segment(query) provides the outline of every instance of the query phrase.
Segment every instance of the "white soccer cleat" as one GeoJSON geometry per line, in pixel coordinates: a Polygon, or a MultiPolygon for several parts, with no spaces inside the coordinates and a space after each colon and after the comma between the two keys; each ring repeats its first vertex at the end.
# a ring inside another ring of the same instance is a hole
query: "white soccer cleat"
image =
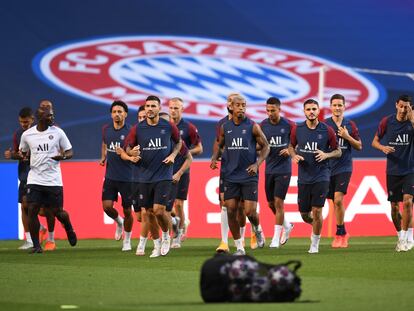
{"type": "Polygon", "coordinates": [[[171,240],[169,236],[167,239],[163,239],[161,243],[161,254],[162,256],[166,256],[168,253],[170,249],[171,240]]]}
{"type": "Polygon", "coordinates": [[[117,225],[115,233],[115,240],[119,241],[119,239],[120,241],[123,235],[123,226],[124,220],[121,218],[122,219],[121,224],[116,223],[118,224],[117,225]]]}
{"type": "Polygon", "coordinates": [[[145,245],[141,243],[139,243],[136,250],[136,255],[139,256],[144,256],[145,254],[145,245]]]}
{"type": "Polygon", "coordinates": [[[280,238],[280,245],[282,245],[286,244],[289,238],[290,234],[294,227],[294,224],[291,223],[290,226],[290,228],[286,230],[283,230],[282,234],[280,238]]]}
{"type": "Polygon", "coordinates": [[[148,257],[153,258],[160,257],[161,255],[161,248],[159,247],[154,247],[154,248],[150,256],[148,257]]]}
{"type": "Polygon", "coordinates": [[[124,240],[123,243],[122,251],[131,251],[132,249],[131,243],[130,239],[129,241],[124,240]]]}
{"type": "Polygon", "coordinates": [[[280,246],[280,241],[277,239],[272,239],[271,244],[270,243],[269,248],[279,248],[280,246]]]}
{"type": "Polygon", "coordinates": [[[26,240],[23,245],[22,245],[17,249],[22,250],[26,250],[32,248],[33,248],[33,243],[31,243],[26,240]]]}
{"type": "Polygon", "coordinates": [[[410,249],[408,249],[407,241],[403,240],[399,240],[395,249],[398,252],[406,252],[410,249]]]}
{"type": "Polygon", "coordinates": [[[414,246],[414,242],[412,241],[407,241],[406,245],[407,243],[407,250],[411,250],[414,246]]]}
{"type": "Polygon", "coordinates": [[[245,249],[243,248],[241,249],[237,249],[235,253],[232,255],[237,256],[241,256],[246,255],[245,249]]]}
{"type": "Polygon", "coordinates": [[[314,254],[319,253],[319,251],[318,246],[312,245],[312,243],[308,251],[309,254],[314,254]]]}
{"type": "Polygon", "coordinates": [[[181,248],[181,241],[180,236],[177,236],[177,237],[173,239],[173,241],[171,245],[171,248],[175,249],[177,248],[181,248]]]}
{"type": "Polygon", "coordinates": [[[262,229],[261,228],[256,231],[255,232],[256,239],[257,243],[257,245],[259,248],[263,248],[265,245],[265,237],[262,229]]]}

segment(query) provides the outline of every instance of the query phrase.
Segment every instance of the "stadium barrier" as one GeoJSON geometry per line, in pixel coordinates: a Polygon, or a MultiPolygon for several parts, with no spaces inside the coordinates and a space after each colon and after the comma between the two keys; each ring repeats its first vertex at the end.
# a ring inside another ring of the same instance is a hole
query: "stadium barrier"
{"type": "MultiPolygon", "coordinates": [[[[385,160],[354,160],[354,171],[345,200],[346,211],[345,220],[347,229],[352,236],[379,236],[394,235],[395,231],[391,220],[389,204],[386,191],[385,160]]],[[[105,169],[96,162],[63,162],[62,167],[64,186],[64,206],[70,214],[75,229],[79,238],[113,238],[115,227],[112,220],[104,215],[101,205],[101,192],[105,169]]],[[[210,170],[208,161],[201,161],[192,163],[189,196],[185,206],[188,217],[191,222],[188,231],[188,237],[219,237],[220,211],[218,205],[218,170],[210,170]]],[[[23,238],[23,231],[19,219],[19,208],[17,202],[17,163],[0,163],[0,170],[4,203],[3,209],[7,212],[1,219],[0,239],[12,239],[23,238]]],[[[285,202],[285,214],[288,220],[295,224],[295,228],[292,233],[292,237],[308,237],[311,231],[310,226],[302,221],[297,209],[297,168],[294,164],[291,184],[285,202]]],[[[264,189],[264,166],[260,170],[259,187],[259,200],[260,220],[266,236],[270,237],[273,233],[274,217],[267,205],[264,189]]],[[[323,209],[324,222],[322,235],[326,237],[335,234],[335,218],[332,204],[327,201],[323,209]]],[[[61,225],[56,225],[56,238],[65,238],[65,234],[61,225]]],[[[134,222],[133,237],[139,237],[139,225],[134,222]]],[[[122,209],[118,201],[116,205],[121,213],[122,209]]],[[[44,218],[40,221],[45,223],[44,218]]]]}

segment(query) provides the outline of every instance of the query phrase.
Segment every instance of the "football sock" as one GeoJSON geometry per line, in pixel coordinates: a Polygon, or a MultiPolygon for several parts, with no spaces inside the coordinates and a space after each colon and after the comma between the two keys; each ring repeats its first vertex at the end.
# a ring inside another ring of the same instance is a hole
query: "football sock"
{"type": "Polygon", "coordinates": [[[286,217],[283,222],[283,228],[286,230],[290,229],[291,223],[286,220],[286,217]]]}
{"type": "Polygon", "coordinates": [[[278,241],[280,238],[283,226],[281,225],[275,225],[274,227],[274,231],[273,240],[274,240],[278,241]]]}
{"type": "Polygon", "coordinates": [[[240,227],[240,235],[242,240],[244,240],[246,227],[244,226],[245,227],[240,227]]]}
{"type": "Polygon", "coordinates": [[[221,226],[221,238],[224,243],[228,244],[228,236],[229,228],[228,223],[227,208],[223,206],[221,210],[221,223],[220,228],[221,226]]]}
{"type": "Polygon", "coordinates": [[[162,239],[165,240],[169,238],[169,230],[165,231],[167,232],[162,232],[162,239]]]}
{"type": "Polygon", "coordinates": [[[346,235],[346,231],[344,223],[343,225],[339,225],[335,226],[337,227],[336,231],[336,235],[346,235]]]}
{"type": "Polygon", "coordinates": [[[413,228],[408,228],[407,233],[407,241],[409,242],[413,242],[414,238],[413,240],[413,228]]]}
{"type": "Polygon", "coordinates": [[[313,246],[319,247],[319,243],[320,241],[321,235],[316,235],[312,233],[311,238],[311,242],[313,246]]]}
{"type": "Polygon", "coordinates": [[[55,241],[54,238],[54,231],[52,232],[48,232],[48,236],[47,241],[54,242],[55,241]]]}
{"type": "Polygon", "coordinates": [[[241,238],[237,240],[234,240],[234,242],[236,246],[237,249],[243,249],[243,242],[241,238]]]}
{"type": "Polygon", "coordinates": [[[25,232],[26,237],[26,241],[33,244],[33,243],[30,232],[25,232]]]}
{"type": "Polygon", "coordinates": [[[114,220],[116,221],[118,225],[122,225],[123,222],[121,221],[123,220],[121,216],[117,215],[119,216],[114,220]]]}
{"type": "Polygon", "coordinates": [[[132,231],[130,232],[126,232],[125,230],[124,235],[125,233],[124,240],[126,241],[130,241],[131,239],[132,231]]]}

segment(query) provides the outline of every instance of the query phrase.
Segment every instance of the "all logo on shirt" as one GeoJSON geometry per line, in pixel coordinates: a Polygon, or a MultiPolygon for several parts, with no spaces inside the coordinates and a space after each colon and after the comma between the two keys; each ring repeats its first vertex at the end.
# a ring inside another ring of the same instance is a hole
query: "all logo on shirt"
{"type": "Polygon", "coordinates": [[[43,152],[45,151],[49,151],[49,144],[47,143],[43,143],[45,144],[39,144],[37,148],[37,151],[43,152]]]}
{"type": "Polygon", "coordinates": [[[409,134],[398,134],[394,142],[389,142],[390,145],[408,145],[409,143],[409,134]]]}
{"type": "Polygon", "coordinates": [[[310,153],[315,153],[318,149],[318,142],[306,142],[306,145],[305,143],[304,148],[300,149],[301,152],[310,153]]]}
{"type": "Polygon", "coordinates": [[[185,101],[184,110],[184,117],[216,121],[227,114],[226,103],[226,96],[235,91],[241,92],[248,102],[247,115],[256,120],[261,120],[267,117],[264,105],[268,97],[275,96],[280,98],[284,106],[284,116],[293,120],[303,120],[303,100],[318,97],[318,78],[321,66],[327,67],[327,76],[324,96],[327,103],[331,94],[338,93],[344,94],[347,99],[347,115],[350,117],[365,113],[380,106],[384,100],[384,92],[377,82],[373,82],[350,68],[314,55],[272,47],[232,41],[179,36],[119,36],[97,39],[89,39],[76,42],[62,44],[39,53],[33,61],[33,67],[38,77],[47,83],[63,91],[97,102],[110,105],[115,97],[128,103],[131,108],[141,106],[148,95],[157,95],[164,102],[171,97],[181,97],[185,101]]]}

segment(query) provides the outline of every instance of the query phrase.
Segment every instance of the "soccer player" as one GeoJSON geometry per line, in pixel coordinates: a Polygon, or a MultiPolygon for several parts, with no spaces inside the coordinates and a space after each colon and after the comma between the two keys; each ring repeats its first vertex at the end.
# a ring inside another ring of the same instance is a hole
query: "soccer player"
{"type": "MultiPolygon", "coordinates": [[[[217,253],[229,252],[228,239],[228,234],[229,230],[227,214],[227,208],[224,201],[224,184],[222,176],[222,165],[220,168],[219,190],[220,218],[221,218],[220,222],[221,240],[219,245],[216,249],[217,253]]],[[[228,114],[217,122],[216,127],[216,138],[213,145],[213,154],[217,149],[219,153],[219,161],[225,164],[225,156],[218,146],[218,143],[220,135],[220,128],[223,124],[232,119],[232,115],[231,104],[232,98],[236,96],[240,96],[240,93],[230,93],[227,98],[227,108],[228,114]]],[[[238,219],[240,226],[240,230],[241,238],[244,242],[246,219],[243,206],[243,202],[238,203],[242,206],[238,209],[238,219]]],[[[251,248],[253,249],[257,248],[256,239],[254,233],[252,233],[251,242],[251,248]]]]}
{"type": "Polygon", "coordinates": [[[330,105],[332,116],[324,122],[333,128],[336,134],[339,147],[342,152],[341,158],[330,159],[331,173],[329,190],[327,198],[333,201],[337,227],[335,237],[331,245],[334,248],[348,248],[349,235],[346,230],[344,222],[345,210],[343,203],[344,196],[347,192],[348,185],[352,174],[352,149],[358,150],[362,150],[362,144],[357,126],[355,122],[344,117],[345,107],[345,99],[343,95],[339,94],[334,94],[330,99],[330,105]]]}
{"type": "MultiPolygon", "coordinates": [[[[20,158],[19,153],[19,147],[21,136],[24,132],[32,126],[34,122],[34,116],[31,107],[25,107],[20,110],[18,118],[20,126],[13,134],[13,147],[5,151],[4,154],[5,159],[9,159],[18,160],[18,176],[19,180],[18,201],[21,205],[21,217],[26,239],[23,245],[18,248],[23,250],[32,248],[33,244],[29,230],[28,223],[28,208],[26,198],[26,190],[27,178],[30,167],[30,157],[20,158]]],[[[40,223],[40,239],[46,235],[47,235],[47,230],[40,223]]]]}
{"type": "Polygon", "coordinates": [[[298,164],[298,203],[301,216],[304,221],[312,226],[311,244],[308,253],[318,253],[323,220],[322,215],[322,210],[329,188],[330,172],[329,159],[333,158],[337,158],[341,156],[341,150],[338,146],[334,130],[326,124],[319,121],[318,118],[320,111],[318,102],[312,99],[309,99],[304,102],[304,113],[307,121],[297,124],[297,128],[293,128],[291,135],[291,142],[289,146],[289,152],[294,162],[298,164]]]}
{"type": "Polygon", "coordinates": [[[412,212],[414,188],[414,115],[412,105],[412,98],[407,95],[400,95],[395,104],[396,113],[385,117],[381,120],[376,133],[372,142],[372,146],[386,154],[387,158],[387,170],[386,168],[387,182],[388,200],[391,204],[391,214],[393,222],[398,234],[398,242],[396,248],[396,252],[407,251],[412,248],[413,244],[412,221],[412,212]],[[399,202],[403,202],[403,210],[402,217],[400,213],[399,202]]]}
{"type": "MultiPolygon", "coordinates": [[[[176,97],[169,100],[168,105],[171,119],[177,127],[179,129],[181,138],[188,148],[191,155],[192,156],[200,155],[203,151],[202,143],[196,127],[190,122],[182,118],[183,108],[183,99],[176,97]]],[[[188,169],[182,174],[180,178],[173,180],[176,184],[173,186],[177,186],[176,197],[174,204],[175,213],[180,220],[179,227],[179,237],[181,242],[185,236],[185,224],[184,203],[187,199],[190,180],[190,170],[188,169]]],[[[180,169],[183,163],[180,161],[174,163],[174,174],[176,174],[180,169]]],[[[173,243],[175,247],[180,247],[179,243],[173,243]]]]}
{"type": "Polygon", "coordinates": [[[288,149],[290,141],[290,136],[292,129],[296,126],[295,123],[285,118],[280,115],[281,107],[281,103],[279,99],[275,97],[270,97],[266,103],[266,110],[268,118],[262,121],[260,125],[265,136],[266,136],[271,151],[266,159],[265,180],[265,191],[269,207],[275,215],[275,221],[274,234],[269,248],[279,248],[280,244],[285,244],[289,238],[290,233],[294,225],[285,220],[284,213],[284,202],[291,178],[291,160],[288,149]],[[284,233],[281,240],[282,229],[284,229],[284,233]]]}
{"type": "Polygon", "coordinates": [[[77,242],[77,238],[70,221],[69,214],[63,210],[63,188],[62,179],[59,161],[69,159],[73,156],[72,147],[64,131],[53,125],[53,111],[47,108],[43,109],[39,108],[37,111],[37,117],[38,121],[37,125],[25,131],[22,135],[19,147],[19,152],[21,157],[26,156],[30,151],[30,169],[27,182],[27,200],[29,207],[29,228],[33,243],[33,247],[30,253],[42,253],[42,249],[39,241],[39,225],[38,214],[41,206],[51,209],[52,213],[64,226],[70,245],[75,246],[77,242]]]}
{"type": "Polygon", "coordinates": [[[218,145],[212,156],[210,167],[216,169],[220,149],[224,147],[226,159],[221,168],[224,182],[224,198],[227,211],[229,226],[237,249],[235,254],[244,256],[245,252],[240,233],[240,225],[237,218],[237,211],[240,207],[239,202],[244,199],[244,208],[246,215],[250,221],[253,230],[256,236],[258,247],[264,247],[265,240],[256,209],[258,196],[258,172],[260,164],[264,161],[269,152],[269,146],[265,136],[258,125],[245,116],[246,108],[246,100],[241,96],[233,96],[231,104],[231,108],[233,112],[232,119],[221,126],[218,145]],[[259,155],[257,158],[256,147],[257,143],[260,147],[259,155]]]}
{"type": "Polygon", "coordinates": [[[104,166],[106,162],[106,170],[102,193],[102,205],[105,213],[116,222],[117,226],[115,234],[115,239],[120,241],[124,229],[125,232],[124,237],[122,251],[128,251],[132,249],[131,244],[131,234],[133,223],[131,194],[132,178],[132,162],[122,160],[117,149],[124,145],[127,136],[132,126],[125,123],[128,111],[128,107],[123,101],[114,101],[110,108],[112,123],[105,125],[102,130],[102,143],[100,165],[104,166]],[[120,216],[114,206],[114,202],[118,200],[118,193],[121,194],[124,219],[120,216]]]}
{"type": "Polygon", "coordinates": [[[147,209],[148,218],[150,223],[156,220],[162,231],[162,240],[160,240],[158,230],[150,231],[154,240],[154,248],[150,257],[153,258],[167,255],[170,248],[169,221],[169,217],[166,211],[173,173],[173,163],[182,145],[178,129],[174,124],[160,118],[159,113],[161,108],[160,99],[152,95],[147,97],[145,104],[146,119],[133,127],[128,135],[127,144],[131,147],[140,146],[140,158],[138,164],[138,175],[139,185],[138,201],[139,206],[147,209]]]}

